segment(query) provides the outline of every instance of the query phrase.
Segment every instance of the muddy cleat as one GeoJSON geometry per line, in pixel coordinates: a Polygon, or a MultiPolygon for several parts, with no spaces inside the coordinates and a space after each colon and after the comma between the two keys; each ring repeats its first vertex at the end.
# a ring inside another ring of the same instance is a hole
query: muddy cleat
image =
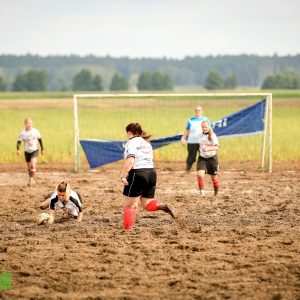
{"type": "Polygon", "coordinates": [[[170,214],[172,217],[172,218],[176,218],[175,217],[172,211],[167,205],[163,204],[161,206],[160,204],[159,210],[161,210],[165,212],[166,213],[170,214]]]}
{"type": "Polygon", "coordinates": [[[205,190],[201,190],[199,191],[200,195],[200,196],[204,196],[205,194],[205,190]]]}

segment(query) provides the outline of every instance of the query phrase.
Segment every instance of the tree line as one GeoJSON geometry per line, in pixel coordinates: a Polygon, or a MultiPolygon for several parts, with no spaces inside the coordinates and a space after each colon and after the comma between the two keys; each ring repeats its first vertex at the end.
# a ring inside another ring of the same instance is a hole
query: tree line
{"type": "MultiPolygon", "coordinates": [[[[44,71],[34,70],[31,70],[17,75],[12,85],[12,91],[44,91],[48,90],[47,85],[47,75],[44,71]]],[[[147,71],[139,75],[136,88],[140,91],[153,90],[173,90],[174,85],[171,79],[168,75],[159,72],[151,73],[147,71]]],[[[300,89],[300,75],[290,71],[289,71],[267,76],[264,80],[261,86],[262,89],[300,89]]],[[[98,74],[93,76],[92,72],[87,69],[83,69],[73,77],[71,90],[76,91],[100,91],[104,90],[102,77],[98,74]]],[[[209,90],[228,89],[235,89],[239,84],[238,80],[235,73],[225,77],[219,72],[213,69],[207,76],[204,83],[204,87],[209,90]]],[[[112,77],[109,89],[112,91],[129,90],[129,85],[128,80],[120,74],[116,73],[112,77]]],[[[0,75],[0,91],[7,91],[7,85],[2,77],[0,75]]]]}
{"type": "MultiPolygon", "coordinates": [[[[12,85],[12,91],[44,91],[48,90],[47,85],[47,75],[44,71],[36,70],[31,70],[17,75],[12,85]]],[[[152,73],[148,72],[144,72],[139,76],[137,86],[138,90],[173,90],[173,84],[169,76],[158,72],[152,73]]],[[[104,91],[102,77],[98,74],[93,76],[92,72],[87,69],[83,69],[73,77],[71,90],[76,91],[104,91]]],[[[129,85],[128,80],[123,76],[115,72],[111,80],[110,87],[110,91],[129,90],[129,85]]],[[[0,75],[0,91],[7,91],[7,86],[3,78],[0,75]]]]}
{"type": "Polygon", "coordinates": [[[74,76],[82,69],[88,69],[94,75],[99,74],[102,79],[102,85],[104,89],[110,90],[111,80],[115,73],[127,78],[129,89],[134,89],[137,85],[140,74],[146,71],[152,74],[157,72],[169,76],[174,86],[178,87],[182,86],[189,87],[204,87],[208,74],[214,70],[218,72],[222,75],[224,82],[224,86],[228,86],[230,80],[230,76],[234,75],[238,81],[238,86],[257,87],[261,87],[264,81],[267,76],[273,76],[287,71],[300,74],[300,55],[288,56],[278,56],[275,54],[272,56],[242,55],[205,56],[188,56],[182,59],[178,59],[162,58],[158,59],[148,58],[130,58],[126,57],[116,58],[108,56],[102,57],[91,55],[82,57],[74,55],[66,56],[48,56],[44,57],[36,55],[0,55],[0,73],[8,89],[12,89],[12,85],[17,75],[33,69],[44,71],[47,75],[47,86],[49,90],[71,90],[74,76]]]}

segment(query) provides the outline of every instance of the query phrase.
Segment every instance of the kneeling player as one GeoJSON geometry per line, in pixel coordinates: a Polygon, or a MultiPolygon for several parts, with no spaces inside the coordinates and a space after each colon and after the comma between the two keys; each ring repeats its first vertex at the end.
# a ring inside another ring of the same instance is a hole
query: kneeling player
{"type": "Polygon", "coordinates": [[[78,223],[82,221],[83,214],[82,209],[82,202],[80,194],[71,189],[69,183],[64,181],[57,185],[55,192],[51,196],[51,197],[40,204],[40,208],[43,210],[50,208],[49,213],[50,217],[41,222],[44,223],[53,224],[54,222],[55,210],[59,209],[63,209],[66,213],[67,217],[77,219],[78,223]]]}
{"type": "Polygon", "coordinates": [[[143,208],[149,211],[161,210],[169,214],[174,218],[172,211],[168,207],[158,199],[154,199],[156,184],[156,172],[153,163],[153,152],[152,147],[149,141],[149,135],[146,134],[138,123],[130,123],[126,128],[127,135],[129,139],[125,146],[124,156],[125,160],[124,166],[121,175],[121,180],[124,185],[123,195],[125,196],[124,215],[124,229],[131,229],[134,223],[137,212],[138,202],[140,201],[143,208]]]}
{"type": "Polygon", "coordinates": [[[198,184],[200,191],[200,195],[204,195],[205,191],[204,190],[205,184],[204,177],[206,171],[211,177],[214,189],[214,193],[215,197],[218,194],[220,185],[218,175],[219,164],[218,161],[217,153],[219,146],[217,137],[213,131],[210,127],[208,121],[204,121],[201,123],[202,129],[202,133],[199,140],[200,146],[200,155],[198,159],[197,166],[197,178],[198,184]]]}

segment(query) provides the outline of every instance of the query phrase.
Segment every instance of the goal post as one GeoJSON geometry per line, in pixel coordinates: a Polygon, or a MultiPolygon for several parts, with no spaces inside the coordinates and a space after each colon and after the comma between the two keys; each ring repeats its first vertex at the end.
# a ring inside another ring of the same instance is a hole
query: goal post
{"type": "Polygon", "coordinates": [[[121,94],[113,93],[106,93],[101,94],[74,94],[73,97],[74,126],[74,171],[77,172],[81,170],[80,149],[79,121],[78,118],[78,100],[82,98],[101,98],[99,99],[108,98],[145,98],[162,97],[160,98],[169,97],[195,97],[204,98],[237,97],[258,97],[267,99],[266,100],[264,122],[264,129],[262,133],[261,162],[261,169],[266,170],[271,173],[272,171],[272,93],[143,93],[136,93],[132,94],[128,93],[119,93],[121,94]],[[266,155],[268,164],[266,169],[266,155]]]}

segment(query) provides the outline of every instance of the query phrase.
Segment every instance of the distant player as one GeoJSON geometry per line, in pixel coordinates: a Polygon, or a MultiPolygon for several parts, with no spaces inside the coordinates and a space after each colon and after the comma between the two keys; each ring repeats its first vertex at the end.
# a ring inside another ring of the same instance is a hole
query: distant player
{"type": "Polygon", "coordinates": [[[125,196],[124,213],[124,229],[126,230],[131,229],[135,222],[139,201],[143,208],[149,211],[161,210],[169,214],[174,218],[173,214],[169,207],[157,199],[154,199],[157,179],[156,172],[153,162],[153,152],[152,147],[149,141],[150,136],[143,131],[140,124],[136,123],[130,123],[126,128],[127,135],[129,140],[127,142],[125,146],[124,156],[125,162],[121,174],[121,180],[124,185],[123,195],[125,196]]]}
{"type": "Polygon", "coordinates": [[[202,129],[202,133],[199,140],[200,148],[200,154],[197,165],[197,176],[198,184],[200,191],[200,195],[204,195],[205,191],[204,192],[205,183],[204,178],[205,172],[211,175],[211,179],[213,184],[214,189],[214,193],[215,197],[218,194],[220,185],[218,175],[219,164],[217,154],[218,149],[219,145],[217,137],[211,128],[208,121],[203,121],[201,124],[202,129]]]}
{"type": "Polygon", "coordinates": [[[187,123],[186,127],[181,139],[181,142],[183,146],[187,145],[188,155],[187,159],[186,160],[186,171],[190,171],[194,162],[196,162],[197,152],[198,154],[199,148],[199,139],[201,132],[202,134],[201,126],[201,122],[205,120],[209,122],[210,125],[210,123],[207,117],[202,116],[202,108],[201,106],[197,106],[196,108],[195,106],[195,112],[194,116],[189,119],[187,123]]]}
{"type": "Polygon", "coordinates": [[[63,209],[67,218],[75,219],[79,222],[81,222],[83,217],[82,199],[79,193],[72,190],[68,182],[64,181],[57,185],[54,193],[51,196],[51,197],[40,204],[40,208],[43,210],[49,208],[49,216],[43,220],[42,224],[43,223],[53,224],[55,216],[55,210],[63,209]]]}
{"type": "Polygon", "coordinates": [[[37,160],[39,152],[38,147],[38,141],[41,148],[41,153],[44,154],[44,149],[42,140],[40,132],[36,129],[32,127],[32,120],[29,118],[25,118],[24,123],[25,129],[22,130],[18,138],[17,143],[17,155],[21,155],[20,149],[21,143],[24,142],[25,158],[27,165],[29,177],[28,185],[32,185],[35,184],[35,178],[37,167],[37,160]]]}

